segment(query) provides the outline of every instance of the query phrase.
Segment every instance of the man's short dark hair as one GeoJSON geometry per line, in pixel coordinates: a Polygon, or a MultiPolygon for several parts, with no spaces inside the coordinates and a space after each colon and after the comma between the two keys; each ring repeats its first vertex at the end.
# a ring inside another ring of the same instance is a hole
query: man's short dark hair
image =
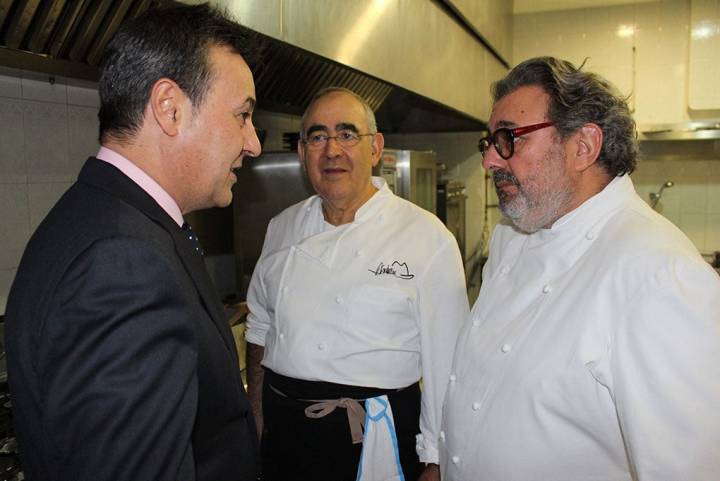
{"type": "Polygon", "coordinates": [[[210,48],[216,46],[227,47],[247,60],[255,39],[247,30],[232,20],[223,12],[206,4],[190,6],[176,6],[151,10],[122,25],[104,51],[99,82],[100,106],[99,115],[101,144],[108,136],[120,140],[130,140],[142,125],[145,108],[148,102],[153,84],[161,78],[168,78],[176,82],[188,97],[196,110],[202,103],[213,75],[208,60],[210,48]]]}
{"type": "Polygon", "coordinates": [[[495,102],[523,86],[540,86],[550,97],[548,113],[549,120],[553,122],[562,140],[566,139],[586,123],[596,123],[603,131],[603,143],[598,161],[613,178],[634,171],[637,161],[638,149],[636,127],[626,100],[613,85],[603,78],[593,73],[582,71],[582,64],[579,68],[567,61],[551,57],[539,57],[524,61],[512,69],[507,76],[493,85],[492,93],[495,102]]]}

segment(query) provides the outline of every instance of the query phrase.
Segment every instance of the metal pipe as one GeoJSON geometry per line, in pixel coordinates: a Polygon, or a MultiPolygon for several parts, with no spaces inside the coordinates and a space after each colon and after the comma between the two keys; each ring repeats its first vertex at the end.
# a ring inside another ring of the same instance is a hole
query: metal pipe
{"type": "Polygon", "coordinates": [[[674,181],[669,180],[662,184],[657,193],[653,192],[650,193],[649,196],[651,203],[651,208],[655,209],[657,204],[661,198],[664,190],[667,188],[670,188],[674,186],[674,181]]]}

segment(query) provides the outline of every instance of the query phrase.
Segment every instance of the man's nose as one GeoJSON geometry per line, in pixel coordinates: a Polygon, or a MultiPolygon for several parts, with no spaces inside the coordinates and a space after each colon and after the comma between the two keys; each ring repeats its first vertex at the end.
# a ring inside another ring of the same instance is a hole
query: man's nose
{"type": "Polygon", "coordinates": [[[245,144],[244,149],[246,151],[246,155],[250,157],[255,157],[259,156],[262,150],[261,143],[257,135],[257,132],[254,126],[250,125],[251,132],[250,133],[245,140],[245,144]]]}
{"type": "Polygon", "coordinates": [[[491,144],[485,151],[483,155],[483,159],[482,164],[484,169],[491,171],[502,169],[505,169],[507,165],[507,161],[500,156],[497,151],[494,145],[491,144]]]}
{"type": "Polygon", "coordinates": [[[327,155],[332,157],[342,154],[343,150],[337,138],[338,137],[328,137],[325,148],[327,155]]]}

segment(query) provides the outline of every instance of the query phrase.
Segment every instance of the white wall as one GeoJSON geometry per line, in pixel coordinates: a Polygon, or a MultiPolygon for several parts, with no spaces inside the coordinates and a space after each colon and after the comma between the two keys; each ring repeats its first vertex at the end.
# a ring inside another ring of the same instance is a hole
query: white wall
{"type": "MultiPolygon", "coordinates": [[[[514,65],[532,56],[549,55],[565,58],[577,64],[588,58],[586,68],[607,78],[630,98],[636,121],[639,125],[680,123],[705,118],[720,118],[720,111],[689,109],[691,35],[694,27],[701,24],[715,25],[715,35],[719,34],[720,0],[658,0],[635,5],[579,9],[516,15],[514,23],[514,65]],[[633,28],[632,35],[619,35],[623,26],[633,28]]],[[[657,191],[666,180],[672,180],[676,186],[665,191],[657,209],[683,230],[703,254],[720,249],[720,162],[716,151],[710,150],[703,159],[694,155],[688,160],[666,161],[645,153],[632,177],[638,191],[647,202],[649,192],[657,191]]],[[[708,63],[708,75],[716,80],[712,88],[717,92],[717,82],[720,78],[720,51],[714,50],[715,61],[708,63]]]]}
{"type": "Polygon", "coordinates": [[[54,204],[76,178],[82,164],[87,157],[97,152],[97,108],[99,104],[95,86],[91,83],[55,77],[52,84],[48,76],[0,67],[0,309],[0,313],[4,312],[7,294],[26,244],[31,234],[54,204]]]}
{"type": "Polygon", "coordinates": [[[632,176],[638,192],[645,201],[649,202],[649,192],[658,192],[661,185],[668,180],[673,181],[675,185],[671,188],[665,190],[656,208],[683,231],[693,242],[701,253],[709,254],[720,250],[720,160],[700,161],[645,160],[640,162],[637,170],[632,176]]]}
{"type": "Polygon", "coordinates": [[[630,102],[635,111],[635,119],[640,124],[675,123],[688,120],[687,103],[687,84],[690,7],[689,0],[659,0],[658,1],[633,5],[567,10],[516,15],[514,25],[514,47],[513,60],[515,64],[533,56],[548,55],[562,57],[579,65],[587,58],[586,68],[602,75],[616,85],[624,95],[632,95],[630,102]]]}

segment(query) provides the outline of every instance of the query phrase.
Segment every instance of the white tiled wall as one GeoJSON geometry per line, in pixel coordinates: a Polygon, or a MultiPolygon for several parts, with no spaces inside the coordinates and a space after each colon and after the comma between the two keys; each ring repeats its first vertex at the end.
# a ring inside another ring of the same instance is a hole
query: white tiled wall
{"type": "MultiPolygon", "coordinates": [[[[691,28],[704,20],[704,11],[709,21],[720,18],[720,0],[658,0],[652,2],[620,6],[580,9],[517,15],[514,22],[514,41],[513,60],[515,64],[525,59],[540,55],[558,56],[579,64],[587,57],[586,68],[607,78],[629,97],[638,125],[679,123],[693,120],[696,113],[688,109],[688,92],[698,91],[699,85],[690,85],[691,28]],[[618,35],[623,26],[632,27],[627,36],[618,35]]],[[[647,201],[650,192],[656,192],[665,180],[672,180],[676,185],[665,191],[657,209],[683,230],[703,253],[720,250],[720,158],[716,155],[710,155],[707,160],[665,160],[643,159],[632,177],[641,196],[647,201]]],[[[717,95],[720,78],[720,50],[705,50],[715,59],[706,74],[717,81],[709,83],[708,95],[717,95]]],[[[703,115],[718,118],[720,111],[705,111],[703,115]]],[[[715,43],[720,33],[715,31],[715,43]]]]}
{"type": "Polygon", "coordinates": [[[687,80],[690,16],[690,0],[659,0],[652,2],[630,5],[567,10],[517,15],[514,24],[514,39],[513,62],[518,63],[527,58],[543,55],[559,56],[580,65],[587,57],[586,68],[602,75],[612,82],[626,95],[632,95],[630,101],[635,110],[636,121],[640,124],[677,123],[689,120],[687,109],[687,80]]]}
{"type": "Polygon", "coordinates": [[[720,160],[702,161],[662,161],[644,160],[639,163],[638,168],[632,176],[637,190],[641,197],[649,203],[649,192],[658,192],[661,185],[669,180],[675,183],[673,187],[665,189],[656,209],[684,231],[702,253],[710,253],[720,250],[720,160]]]}
{"type": "Polygon", "coordinates": [[[720,109],[720,90],[717,85],[720,80],[720,65],[718,65],[718,59],[720,55],[720,0],[691,0],[691,28],[689,58],[689,82],[688,102],[691,109],[701,110],[720,109]]]}
{"type": "Polygon", "coordinates": [[[31,234],[49,210],[75,179],[84,160],[97,151],[97,116],[98,101],[96,87],[93,83],[56,77],[54,78],[24,71],[0,67],[0,247],[0,313],[4,312],[7,295],[25,246],[31,234]]]}

